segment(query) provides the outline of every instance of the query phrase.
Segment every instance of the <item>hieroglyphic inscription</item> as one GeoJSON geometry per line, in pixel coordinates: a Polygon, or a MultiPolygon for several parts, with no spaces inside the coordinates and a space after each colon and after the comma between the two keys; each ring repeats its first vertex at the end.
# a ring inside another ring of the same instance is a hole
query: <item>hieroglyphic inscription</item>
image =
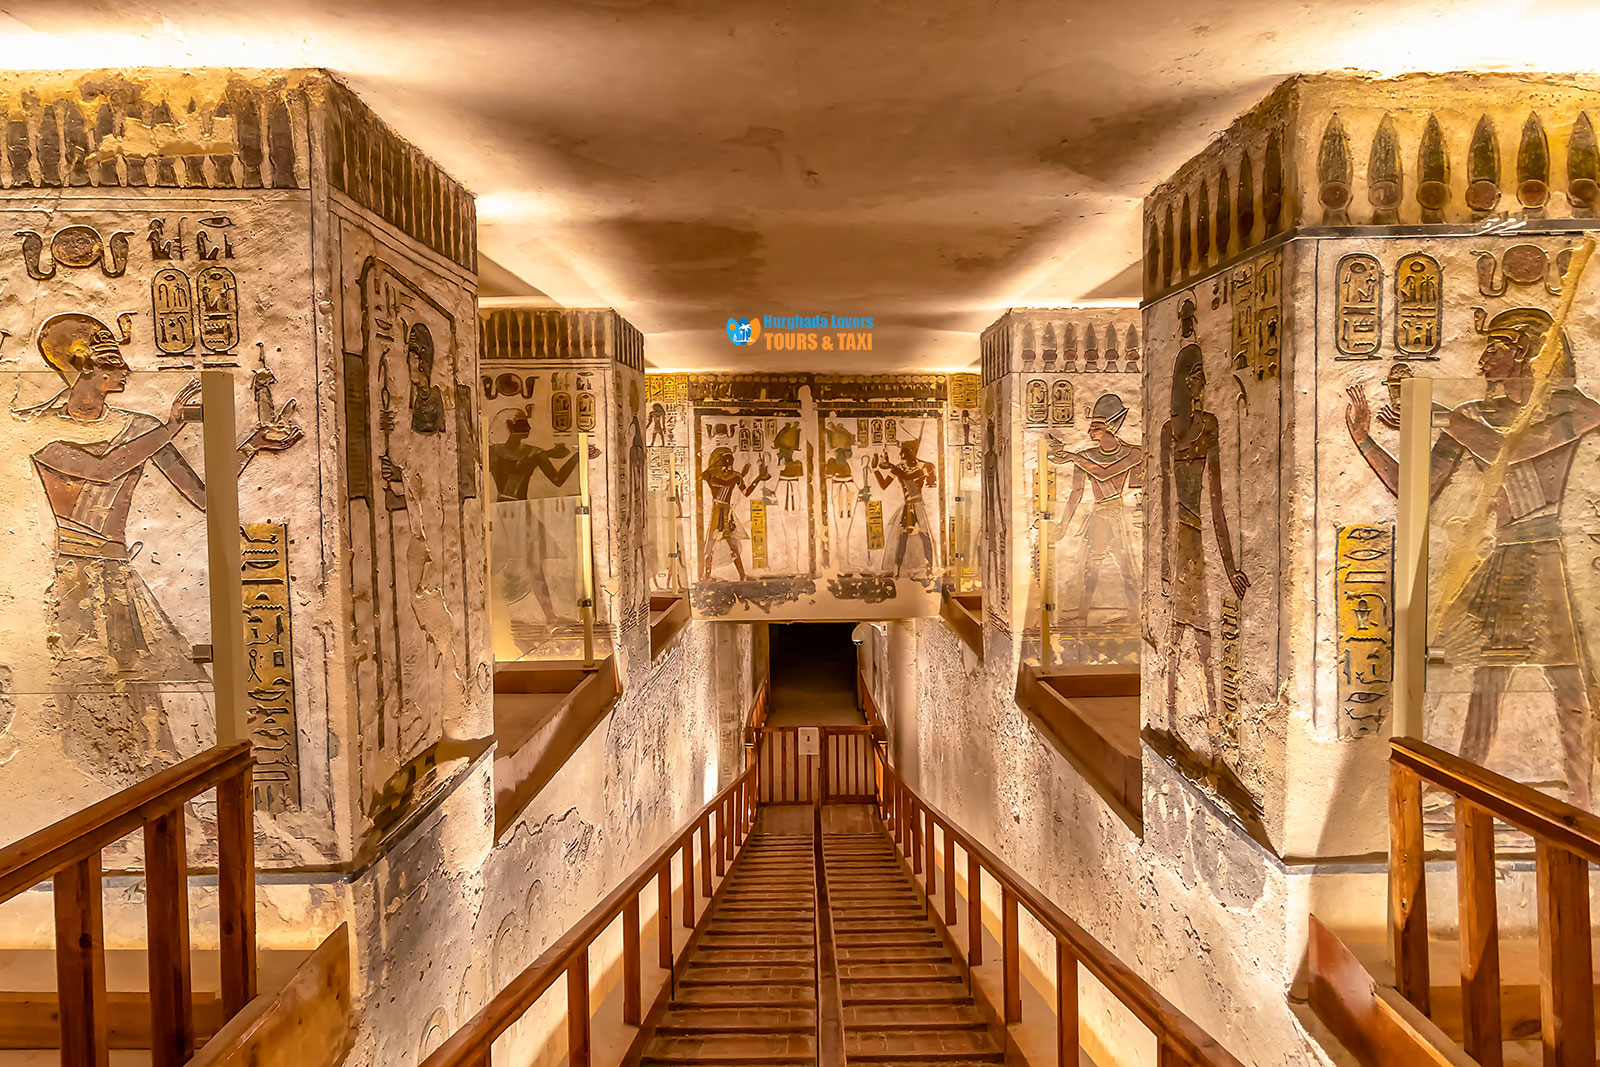
{"type": "Polygon", "coordinates": [[[765,502],[760,499],[752,499],[750,503],[750,528],[752,547],[751,568],[766,568],[768,564],[768,531],[767,510],[765,502]]]}
{"type": "Polygon", "coordinates": [[[1381,309],[1382,305],[1381,267],[1376,257],[1366,254],[1350,254],[1340,259],[1336,271],[1335,320],[1337,358],[1377,358],[1381,345],[1381,309]]]}
{"type": "Polygon", "coordinates": [[[867,503],[867,548],[872,551],[879,551],[883,549],[885,543],[883,513],[883,502],[878,500],[873,500],[867,503]]]}
{"type": "Polygon", "coordinates": [[[959,373],[950,375],[948,383],[948,399],[951,407],[957,409],[977,409],[979,402],[981,380],[979,374],[959,373]]]}
{"type": "Polygon", "coordinates": [[[1239,708],[1241,688],[1242,649],[1241,645],[1242,629],[1241,611],[1242,602],[1233,596],[1223,596],[1221,607],[1221,626],[1220,698],[1221,714],[1226,736],[1235,736],[1239,719],[1239,708]]]}
{"type": "Polygon", "coordinates": [[[1343,740],[1374,734],[1381,728],[1391,705],[1393,620],[1392,612],[1393,534],[1389,526],[1359,525],[1338,528],[1335,580],[1338,626],[1337,635],[1339,715],[1336,735],[1343,740]]]}
{"type": "Polygon", "coordinates": [[[1402,257],[1395,267],[1396,313],[1395,340],[1397,349],[1409,359],[1434,359],[1441,343],[1442,297],[1441,269],[1437,260],[1427,254],[1414,253],[1402,257]]]}
{"type": "Polygon", "coordinates": [[[1255,370],[1258,379],[1275,377],[1279,374],[1281,343],[1281,253],[1274,253],[1263,258],[1257,266],[1254,296],[1255,342],[1250,366],[1255,370]]]}
{"type": "MultiPolygon", "coordinates": [[[[1232,310],[1231,346],[1233,355],[1233,369],[1242,370],[1252,366],[1255,343],[1254,308],[1254,282],[1255,268],[1253,263],[1244,263],[1233,268],[1228,280],[1227,300],[1232,310]]],[[[1186,323],[1185,336],[1189,335],[1186,323]]]]}
{"type": "Polygon", "coordinates": [[[188,276],[179,268],[164,268],[155,273],[152,280],[152,310],[157,348],[164,354],[175,355],[187,353],[193,348],[196,338],[193,300],[188,276]]]}
{"type": "Polygon", "coordinates": [[[196,274],[195,285],[199,310],[199,333],[202,344],[208,351],[219,352],[231,351],[239,342],[239,313],[237,284],[233,274],[228,268],[215,266],[203,269],[196,274]]]}
{"type": "Polygon", "coordinates": [[[246,688],[249,727],[255,751],[254,786],[256,807],[275,813],[300,806],[300,793],[289,596],[288,539],[285,523],[260,522],[242,524],[242,577],[247,675],[246,688]]]}

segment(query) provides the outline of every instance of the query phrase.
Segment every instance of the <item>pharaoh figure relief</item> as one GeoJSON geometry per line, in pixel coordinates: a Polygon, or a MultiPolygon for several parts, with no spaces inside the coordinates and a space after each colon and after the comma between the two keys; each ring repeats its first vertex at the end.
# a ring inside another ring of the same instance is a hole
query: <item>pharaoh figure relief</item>
{"type": "MultiPolygon", "coordinates": [[[[1535,360],[1554,320],[1542,309],[1522,307],[1503,311],[1489,320],[1478,369],[1484,379],[1484,397],[1435,415],[1435,425],[1443,423],[1430,455],[1429,498],[1435,501],[1466,461],[1490,478],[1498,474],[1487,531],[1461,530],[1467,554],[1459,566],[1447,555],[1438,602],[1430,612],[1430,645],[1438,647],[1451,667],[1470,668],[1474,675],[1459,755],[1474,763],[1486,763],[1499,726],[1502,704],[1514,671],[1521,666],[1540,669],[1554,692],[1556,720],[1571,802],[1588,808],[1591,798],[1593,674],[1573,611],[1574,591],[1561,538],[1560,513],[1579,443],[1600,428],[1600,404],[1577,389],[1571,345],[1563,330],[1556,360],[1546,375],[1535,375],[1535,360]]],[[[1362,388],[1350,388],[1345,421],[1362,457],[1390,493],[1399,495],[1398,459],[1371,436],[1372,411],[1362,388]]]]}
{"type": "MultiPolygon", "coordinates": [[[[110,398],[126,390],[132,373],[121,353],[121,340],[103,323],[88,314],[66,313],[47,319],[36,338],[39,355],[61,377],[63,388],[43,404],[13,412],[18,422],[9,435],[15,457],[26,456],[38,477],[54,523],[48,645],[53,686],[88,711],[84,717],[69,716],[68,731],[126,773],[148,767],[152,753],[171,754],[173,740],[157,688],[193,688],[209,681],[205,671],[192,660],[191,646],[144,581],[135,562],[143,546],[128,544],[127,528],[137,489],[151,465],[189,506],[205,510],[205,484],[175,444],[185,430],[201,386],[194,379],[175,392],[167,410],[158,416],[113,405],[110,398]]],[[[288,434],[263,434],[257,426],[245,440],[250,455],[290,448],[299,438],[288,434]]]]}
{"type": "Polygon", "coordinates": [[[1144,450],[1140,444],[1121,440],[1119,433],[1130,412],[1120,396],[1114,393],[1104,393],[1096,400],[1090,415],[1088,434],[1094,445],[1074,452],[1063,442],[1052,436],[1048,456],[1053,463],[1073,465],[1072,487],[1061,521],[1053,532],[1058,541],[1072,525],[1087,487],[1093,498],[1082,532],[1080,584],[1081,599],[1076,610],[1063,616],[1063,623],[1087,626],[1102,571],[1108,561],[1115,570],[1122,589],[1122,610],[1106,622],[1124,623],[1138,615],[1139,575],[1134,557],[1130,515],[1143,485],[1144,450]]]}
{"type": "MultiPolygon", "coordinates": [[[[1176,717],[1180,649],[1186,632],[1192,635],[1205,678],[1206,706],[1211,714],[1223,716],[1216,683],[1217,670],[1203,534],[1202,508],[1209,511],[1214,538],[1230,592],[1241,601],[1251,582],[1236,565],[1223,499],[1218,418],[1206,408],[1206,377],[1201,347],[1192,343],[1182,347],[1174,364],[1170,416],[1162,427],[1160,440],[1161,510],[1165,526],[1161,538],[1161,570],[1162,596],[1171,599],[1171,619],[1163,649],[1167,679],[1166,707],[1176,717]]],[[[1220,721],[1223,747],[1237,746],[1236,722],[1220,721]]]]}
{"type": "Polygon", "coordinates": [[[734,510],[733,493],[737,490],[749,498],[760,484],[770,479],[771,474],[763,454],[759,473],[754,480],[747,480],[749,464],[735,472],[733,451],[723,445],[713,449],[700,476],[711,491],[712,507],[704,540],[700,581],[711,581],[716,548],[719,542],[726,544],[740,582],[748,580],[742,555],[742,546],[747,536],[734,510]]]}
{"type": "Polygon", "coordinates": [[[937,566],[934,537],[923,493],[924,489],[937,487],[936,464],[920,459],[920,439],[907,439],[899,443],[900,461],[896,462],[875,452],[872,458],[872,472],[880,490],[885,490],[896,480],[902,492],[902,505],[893,516],[891,524],[894,534],[892,553],[886,559],[886,572],[895,578],[900,577],[909,543],[914,539],[920,544],[922,553],[922,568],[924,575],[931,575],[937,566]]]}

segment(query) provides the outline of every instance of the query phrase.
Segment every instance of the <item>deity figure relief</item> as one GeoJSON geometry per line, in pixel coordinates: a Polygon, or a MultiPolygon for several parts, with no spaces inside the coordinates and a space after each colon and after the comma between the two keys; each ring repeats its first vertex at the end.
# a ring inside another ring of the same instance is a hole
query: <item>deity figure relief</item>
{"type": "MultiPolygon", "coordinates": [[[[1575,596],[1561,539],[1560,512],[1579,443],[1600,428],[1600,404],[1577,389],[1570,342],[1563,332],[1549,392],[1530,410],[1537,390],[1532,364],[1554,322],[1549,314],[1533,307],[1503,311],[1490,320],[1478,368],[1485,380],[1485,397],[1443,412],[1443,426],[1430,454],[1429,501],[1436,499],[1467,459],[1481,472],[1492,470],[1508,447],[1502,482],[1495,490],[1491,528],[1460,589],[1445,589],[1430,642],[1441,649],[1452,666],[1470,666],[1475,674],[1459,754],[1471,762],[1484,764],[1495,741],[1503,699],[1514,671],[1521,666],[1541,669],[1554,692],[1559,736],[1572,803],[1588,808],[1591,797],[1593,676],[1572,606],[1575,596]],[[1513,436],[1513,426],[1529,419],[1513,436]]],[[[1399,461],[1371,437],[1371,408],[1360,386],[1350,387],[1346,418],[1349,431],[1364,459],[1390,493],[1399,495],[1399,461]]]]}
{"type": "Polygon", "coordinates": [[[824,474],[828,488],[828,498],[835,516],[842,519],[850,517],[857,494],[852,465],[856,436],[849,428],[838,423],[828,423],[825,432],[825,440],[830,456],[824,463],[824,474]]]}
{"type": "Polygon", "coordinates": [[[666,409],[662,403],[657,402],[650,405],[647,417],[647,429],[650,447],[669,445],[668,418],[666,409]]]}
{"type": "Polygon", "coordinates": [[[411,426],[413,431],[420,434],[437,434],[443,432],[445,424],[443,389],[431,383],[435,359],[435,346],[431,332],[425,323],[417,322],[412,325],[407,338],[407,364],[411,390],[410,395],[411,426]]]}
{"type": "Polygon", "coordinates": [[[733,467],[734,457],[730,448],[720,446],[712,450],[700,478],[711,488],[712,508],[702,556],[701,581],[710,581],[716,545],[725,542],[740,581],[748,580],[743,564],[741,544],[747,537],[733,509],[733,494],[736,489],[746,497],[751,496],[757,487],[771,477],[764,454],[757,477],[751,481],[746,480],[749,470],[749,463],[736,472],[733,467]]]}
{"type": "Polygon", "coordinates": [[[1081,600],[1075,621],[1086,625],[1103,561],[1109,557],[1121,577],[1125,610],[1111,622],[1125,622],[1137,613],[1140,580],[1133,559],[1128,514],[1129,498],[1143,487],[1143,448],[1138,444],[1122,441],[1118,435],[1129,411],[1119,395],[1109,392],[1098,398],[1092,409],[1087,432],[1096,445],[1073,453],[1065,444],[1052,439],[1048,458],[1054,462],[1074,465],[1072,489],[1055,536],[1059,539],[1072,522],[1087,486],[1092,491],[1093,503],[1085,524],[1081,600]]]}
{"type": "Polygon", "coordinates": [[[899,578],[908,545],[913,538],[918,539],[922,547],[924,573],[931,574],[936,564],[932,525],[928,516],[923,490],[937,486],[936,466],[919,458],[920,444],[918,440],[909,439],[899,442],[901,461],[897,463],[877,453],[872,456],[872,472],[880,490],[887,489],[892,482],[898,481],[903,497],[902,505],[893,516],[892,525],[895,532],[891,577],[899,578]]]}
{"type": "Polygon", "coordinates": [[[514,602],[532,594],[547,621],[572,621],[558,614],[545,574],[568,557],[571,530],[552,531],[538,510],[529,507],[529,485],[536,472],[557,489],[569,482],[581,455],[563,444],[547,449],[526,442],[531,430],[530,409],[515,408],[505,416],[505,441],[489,445],[488,467],[496,488],[495,554],[513,558],[532,557],[539,565],[522,568],[496,568],[495,581],[503,583],[506,602],[514,602]]]}
{"type": "Polygon", "coordinates": [[[1218,418],[1205,407],[1206,378],[1200,346],[1191,343],[1182,347],[1174,364],[1171,415],[1161,429],[1160,456],[1163,531],[1161,551],[1162,596],[1171,599],[1171,619],[1163,654],[1167,667],[1167,708],[1175,715],[1178,679],[1177,658],[1185,631],[1192,633],[1205,678],[1208,708],[1218,708],[1215,661],[1202,530],[1202,498],[1208,502],[1215,541],[1231,591],[1241,599],[1250,586],[1249,578],[1236,566],[1222,495],[1218,418]]]}

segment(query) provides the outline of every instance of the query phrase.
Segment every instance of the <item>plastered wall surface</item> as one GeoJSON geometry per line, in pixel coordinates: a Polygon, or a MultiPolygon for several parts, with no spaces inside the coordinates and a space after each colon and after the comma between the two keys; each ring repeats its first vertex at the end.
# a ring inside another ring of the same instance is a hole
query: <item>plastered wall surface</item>
{"type": "MultiPolygon", "coordinates": [[[[981,663],[940,620],[913,620],[912,671],[917,681],[911,699],[895,704],[893,731],[896,763],[921,795],[988,846],[1247,1064],[1330,1063],[1304,1035],[1286,997],[1297,970],[1313,888],[1304,875],[1288,875],[1168,764],[1146,750],[1143,836],[1131,829],[1037,731],[1013,698],[1019,654],[992,630],[981,663]]],[[[1149,1037],[1102,1001],[1103,993],[1086,993],[1083,1026],[1098,1063],[1139,1064],[1149,1037]]],[[[1023,925],[1025,947],[1039,973],[1053,975],[1053,949],[1029,923],[1023,925]]],[[[1358,892],[1381,891],[1382,875],[1374,874],[1358,892]]]]}

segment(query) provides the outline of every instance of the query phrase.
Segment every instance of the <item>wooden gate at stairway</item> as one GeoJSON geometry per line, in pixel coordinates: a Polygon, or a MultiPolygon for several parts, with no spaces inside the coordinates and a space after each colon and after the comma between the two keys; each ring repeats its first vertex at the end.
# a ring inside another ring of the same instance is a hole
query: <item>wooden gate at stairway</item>
{"type": "Polygon", "coordinates": [[[757,728],[755,751],[759,802],[771,804],[818,802],[841,802],[868,803],[876,799],[876,768],[871,727],[862,725],[806,727],[793,726],[757,728]],[[806,746],[801,731],[817,731],[816,754],[802,751],[806,746]]]}

